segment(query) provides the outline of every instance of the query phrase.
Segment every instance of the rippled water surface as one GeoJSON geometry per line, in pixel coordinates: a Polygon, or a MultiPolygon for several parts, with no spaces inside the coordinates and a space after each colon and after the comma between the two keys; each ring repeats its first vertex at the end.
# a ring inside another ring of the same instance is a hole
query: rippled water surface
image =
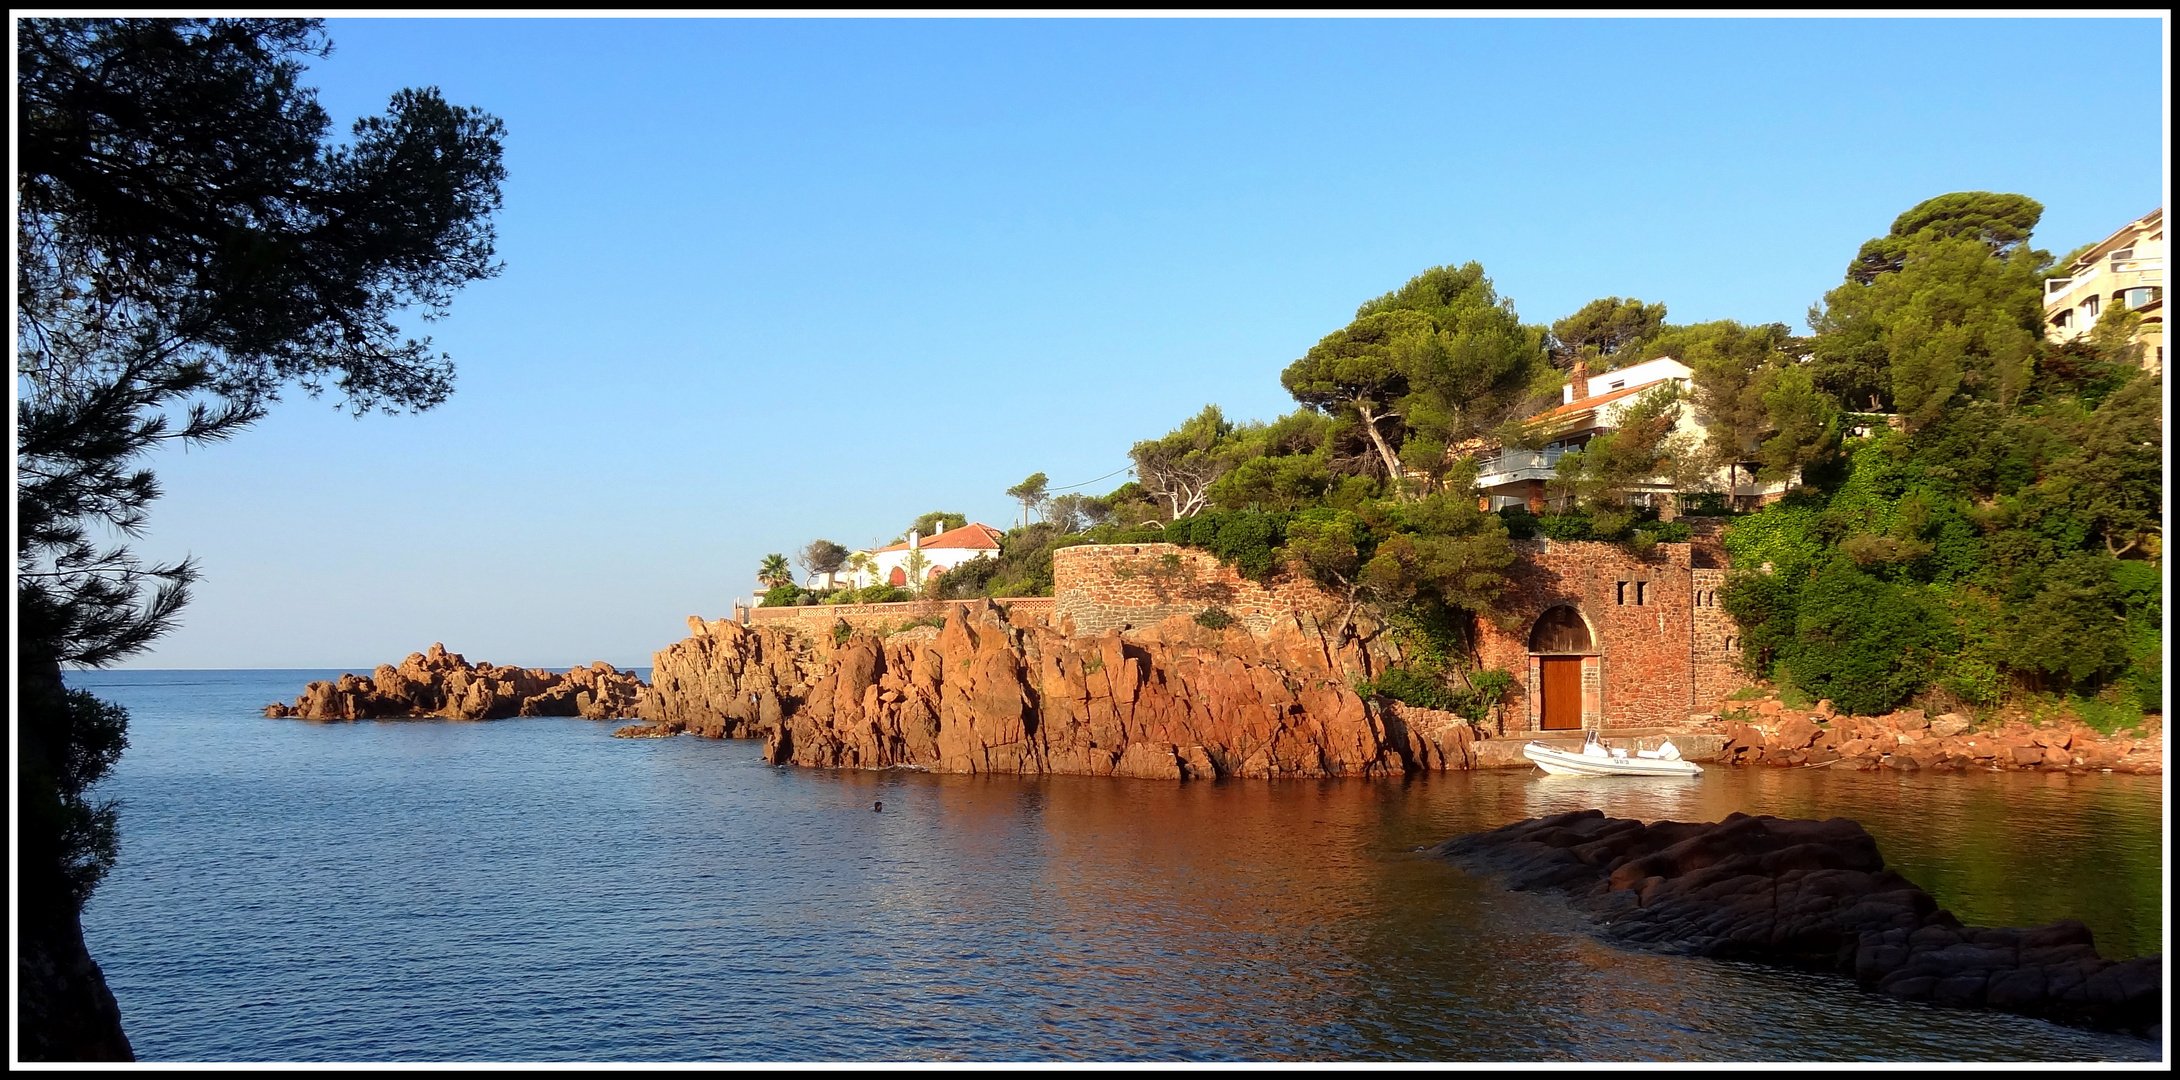
{"type": "Polygon", "coordinates": [[[1027,779],[766,769],[753,742],[610,739],[612,725],[568,719],[324,724],[261,719],[260,707],[332,672],[88,672],[71,679],[133,710],[132,744],[105,792],[124,801],[122,861],[87,909],[84,925],[143,1061],[1024,1059],[1307,1060],[2156,1060],[2160,1045],[1994,1014],[1893,1003],[1835,977],[1625,951],[1593,941],[1561,900],[1512,892],[1415,852],[1421,845],[1530,816],[1595,806],[1612,815],[1711,821],[1731,811],[1860,819],[1896,865],[1970,923],[2016,925],[2080,917],[2109,957],[2161,948],[2160,777],[1882,774],[1713,768],[1697,781],[1549,779],[1514,769],[1404,781],[1232,781],[1188,784],[1067,777],[1027,779]]]}

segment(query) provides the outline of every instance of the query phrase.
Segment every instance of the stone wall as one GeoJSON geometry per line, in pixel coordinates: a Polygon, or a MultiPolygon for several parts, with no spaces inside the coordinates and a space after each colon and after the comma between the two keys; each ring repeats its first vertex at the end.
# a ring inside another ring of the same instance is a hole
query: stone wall
{"type": "MultiPolygon", "coordinates": [[[[854,629],[881,632],[897,629],[919,620],[944,616],[948,610],[980,602],[976,600],[920,600],[896,603],[887,603],[761,607],[748,610],[749,625],[786,627],[813,634],[829,634],[836,622],[845,621],[854,629]]],[[[1056,601],[1048,597],[1023,597],[996,601],[1018,626],[1045,622],[1051,615],[1056,601]]]]}
{"type": "Polygon", "coordinates": [[[1149,627],[1176,615],[1192,618],[1213,607],[1221,608],[1259,637],[1283,620],[1296,618],[1311,628],[1331,599],[1309,582],[1280,574],[1267,583],[1252,581],[1207,552],[1168,543],[1070,546],[1054,552],[1055,605],[1052,613],[1057,626],[1071,626],[1075,635],[1097,635],[1113,629],[1149,627]]]}
{"type": "Polygon", "coordinates": [[[1741,652],[1738,628],[1721,603],[1726,570],[1697,568],[1691,571],[1691,586],[1694,609],[1689,657],[1695,707],[1700,710],[1748,683],[1737,667],[1741,652]]]}
{"type": "Polygon", "coordinates": [[[1512,585],[1501,601],[1499,625],[1483,623],[1480,646],[1484,666],[1506,668],[1519,678],[1505,711],[1509,730],[1538,730],[1541,720],[1539,664],[1529,649],[1529,632],[1543,612],[1560,604],[1575,608],[1590,631],[1591,645],[1583,665],[1583,723],[1585,727],[1684,723],[1699,706],[1742,684],[1730,661],[1731,622],[1712,602],[1724,572],[1692,566],[1703,544],[1660,544],[1643,556],[1617,544],[1533,540],[1514,543],[1519,557],[1508,573],[1512,585]]]}

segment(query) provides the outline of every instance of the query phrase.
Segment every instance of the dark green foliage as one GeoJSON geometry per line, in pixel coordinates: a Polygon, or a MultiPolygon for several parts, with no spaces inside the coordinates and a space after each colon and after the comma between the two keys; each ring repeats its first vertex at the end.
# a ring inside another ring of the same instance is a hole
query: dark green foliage
{"type": "Polygon", "coordinates": [[[1514,684],[1514,677],[1506,671],[1495,669],[1470,673],[1467,686],[1450,685],[1439,677],[1396,667],[1381,671],[1376,678],[1360,682],[1355,689],[1361,697],[1382,696],[1413,706],[1457,713],[1473,724],[1483,720],[1514,684]]]}
{"type": "Polygon", "coordinates": [[[1394,291],[1362,305],[1350,325],[1330,333],[1282,372],[1282,383],[1299,402],[1352,425],[1368,447],[1370,469],[1391,480],[1411,467],[1420,475],[1410,484],[1394,484],[1392,495],[1404,499],[1411,486],[1427,491],[1441,488],[1445,448],[1526,413],[1541,392],[1558,384],[1547,360],[1542,328],[1521,325],[1509,304],[1499,298],[1479,264],[1433,267],[1394,291]],[[1423,442],[1411,452],[1405,444],[1413,437],[1423,442]]]}
{"type": "Polygon", "coordinates": [[[1862,571],[1850,559],[1836,558],[1808,582],[1799,598],[1794,644],[1786,659],[1786,671],[1797,685],[1814,698],[1830,699],[1840,711],[1863,715],[1887,712],[1933,682],[1938,658],[1951,644],[1928,598],[1917,588],[1889,583],[1862,571]]]}
{"type": "Polygon", "coordinates": [[[1554,365],[1564,371],[1577,360],[1587,361],[1594,372],[1625,365],[1644,345],[1663,332],[1667,309],[1663,303],[1646,303],[1633,298],[1608,297],[1589,302],[1576,312],[1551,324],[1551,354],[1554,365]]]}
{"type": "Polygon", "coordinates": [[[397,324],[444,315],[460,287],[498,274],[491,216],[500,203],[502,124],[479,111],[450,105],[434,89],[404,89],[338,139],[301,72],[331,49],[315,19],[44,19],[18,22],[17,500],[20,885],[26,908],[48,913],[78,906],[113,860],[114,808],[84,798],[125,744],[126,712],[64,689],[60,665],[106,666],[140,652],[174,626],[197,572],[192,561],[144,566],[127,542],[143,534],[160,485],[140,460],[163,446],[216,443],[251,425],[291,385],[315,396],[330,384],[352,414],[429,410],[452,393],[453,363],[397,324]]]}
{"type": "Polygon", "coordinates": [[[1540,534],[1541,526],[1539,517],[1531,512],[1526,507],[1514,506],[1497,511],[1508,533],[1509,538],[1515,540],[1533,539],[1540,534]]]}
{"type": "Polygon", "coordinates": [[[797,555],[797,560],[807,574],[814,576],[835,573],[842,569],[850,552],[845,546],[831,540],[820,539],[809,542],[797,555]]]}
{"type": "Polygon", "coordinates": [[[2022,195],[1985,192],[1958,192],[1932,198],[1897,216],[1888,234],[1865,243],[1848,269],[1848,278],[1867,285],[1880,274],[1901,271],[1916,240],[1964,238],[1976,240],[1999,254],[2026,244],[2041,215],[2041,204],[2022,195]]]}
{"type": "Polygon", "coordinates": [[[51,767],[20,778],[31,783],[23,794],[37,793],[42,798],[25,800],[24,808],[33,820],[22,823],[24,843],[60,865],[57,903],[78,912],[113,865],[117,854],[118,824],[117,803],[91,797],[91,789],[110,771],[128,744],[126,732],[128,711],[79,689],[40,693],[25,685],[21,698],[26,718],[41,721],[42,734],[59,732],[65,752],[50,757],[51,767]]]}
{"type": "Polygon", "coordinates": [[[963,527],[968,524],[968,519],[963,513],[956,512],[932,511],[919,516],[912,522],[909,530],[902,533],[894,542],[898,543],[906,540],[909,531],[916,532],[925,539],[950,530],[963,527]]]}
{"type": "Polygon", "coordinates": [[[760,600],[760,606],[768,607],[796,606],[814,601],[811,593],[792,583],[785,583],[770,587],[760,600]]]}
{"type": "Polygon", "coordinates": [[[1211,630],[1222,630],[1231,625],[1236,621],[1233,616],[1222,608],[1214,606],[1199,613],[1193,620],[1199,625],[1211,630]]]}
{"type": "Polygon", "coordinates": [[[915,598],[910,590],[881,582],[863,588],[838,590],[821,601],[827,604],[862,604],[907,602],[915,598]]]}
{"type": "Polygon", "coordinates": [[[946,599],[964,599],[982,596],[995,597],[1052,596],[1053,587],[1052,554],[1056,549],[1090,541],[1081,536],[1062,536],[1055,524],[1040,522],[1010,531],[1002,539],[999,555],[965,562],[938,576],[935,596],[946,599]]]}
{"type": "Polygon", "coordinates": [[[1685,492],[1677,495],[1680,513],[1684,516],[1711,517],[1726,517],[1734,514],[1724,494],[1716,492],[1685,492]]]}

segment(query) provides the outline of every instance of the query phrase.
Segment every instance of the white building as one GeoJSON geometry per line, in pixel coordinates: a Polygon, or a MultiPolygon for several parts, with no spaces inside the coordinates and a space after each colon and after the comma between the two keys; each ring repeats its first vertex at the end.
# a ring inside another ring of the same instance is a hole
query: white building
{"type": "Polygon", "coordinates": [[[921,557],[923,577],[928,580],[971,560],[997,556],[1000,546],[1001,531],[979,522],[923,538],[912,530],[907,541],[859,554],[869,556],[868,566],[854,583],[861,588],[883,582],[899,587],[908,585],[912,552],[921,557]]]}
{"type": "MultiPolygon", "coordinates": [[[[1522,505],[1534,512],[1548,510],[1547,487],[1563,454],[1583,447],[1593,438],[1617,428],[1620,416],[1646,392],[1670,384],[1680,391],[1683,403],[1672,435],[1687,437],[1697,446],[1706,438],[1704,418],[1689,398],[1693,369],[1670,357],[1661,357],[1591,377],[1585,363],[1577,361],[1563,392],[1563,404],[1531,418],[1529,423],[1547,426],[1551,441],[1538,451],[1503,448],[1479,456],[1478,486],[1488,510],[1522,505]]],[[[1753,468],[1736,466],[1721,470],[1711,484],[1739,508],[1751,508],[1790,489],[1794,481],[1757,484],[1753,468]]],[[[1674,494],[1670,478],[1657,477],[1630,493],[1637,504],[1663,506],[1658,497],[1674,494]]]]}

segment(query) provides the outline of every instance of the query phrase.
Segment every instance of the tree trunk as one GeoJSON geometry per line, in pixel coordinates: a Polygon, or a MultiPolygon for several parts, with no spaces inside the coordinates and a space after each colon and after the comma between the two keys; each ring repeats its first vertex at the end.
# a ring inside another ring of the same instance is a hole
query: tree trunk
{"type": "Polygon", "coordinates": [[[69,736],[59,695],[65,690],[58,664],[25,648],[19,653],[17,775],[19,848],[17,1019],[18,1052],[22,1061],[134,1061],[133,1051],[123,1031],[117,1003],[83,941],[80,918],[59,866],[61,846],[48,800],[55,800],[53,755],[69,736]]]}
{"type": "Polygon", "coordinates": [[[1388,470],[1388,475],[1391,480],[1394,496],[1397,501],[1405,501],[1407,493],[1401,481],[1405,475],[1396,455],[1376,426],[1377,420],[1398,414],[1387,413],[1382,416],[1373,415],[1369,405],[1357,400],[1355,407],[1373,444],[1380,454],[1388,470]]]}

